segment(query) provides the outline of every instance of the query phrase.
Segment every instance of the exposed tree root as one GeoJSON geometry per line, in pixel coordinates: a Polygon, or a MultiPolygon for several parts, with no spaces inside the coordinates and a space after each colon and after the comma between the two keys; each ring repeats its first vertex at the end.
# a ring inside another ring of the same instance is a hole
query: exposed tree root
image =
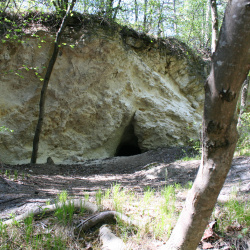
{"type": "Polygon", "coordinates": [[[79,230],[79,232],[84,231],[86,231],[98,224],[102,222],[105,223],[109,221],[116,220],[116,218],[118,218],[127,224],[136,226],[138,227],[142,225],[137,221],[133,220],[132,220],[128,217],[125,215],[115,211],[105,211],[94,215],[85,220],[80,223],[77,227],[79,230]]]}
{"type": "MultiPolygon", "coordinates": [[[[62,208],[63,206],[72,205],[77,209],[80,208],[84,208],[88,211],[92,213],[96,213],[98,211],[98,207],[96,205],[81,199],[73,199],[64,203],[60,203],[34,208],[36,209],[31,209],[26,212],[25,213],[3,222],[2,221],[3,225],[8,225],[13,223],[17,221],[21,221],[28,217],[32,215],[36,216],[55,211],[58,208],[62,208]]],[[[82,231],[87,231],[98,224],[102,223],[102,224],[111,222],[112,221],[120,220],[128,225],[132,225],[138,227],[144,225],[138,221],[130,219],[130,218],[123,214],[115,211],[105,211],[91,216],[87,219],[83,221],[75,228],[78,232],[78,236],[82,231]]],[[[126,250],[126,245],[120,238],[113,234],[109,228],[105,225],[100,228],[99,233],[100,240],[102,243],[102,250],[126,250]]]]}
{"type": "Polygon", "coordinates": [[[29,210],[23,214],[20,215],[15,217],[15,218],[10,219],[3,222],[3,225],[7,225],[11,224],[16,221],[21,221],[30,216],[31,215],[39,215],[41,214],[55,211],[58,208],[60,208],[66,205],[74,205],[75,208],[84,208],[90,212],[93,213],[97,212],[98,208],[97,206],[91,203],[81,199],[72,199],[74,200],[67,201],[64,203],[59,203],[51,205],[44,206],[29,210]]]}
{"type": "Polygon", "coordinates": [[[99,232],[99,236],[100,240],[102,243],[102,250],[124,250],[126,249],[126,245],[125,244],[120,238],[113,234],[111,230],[105,225],[104,225],[100,228],[99,232]]]}

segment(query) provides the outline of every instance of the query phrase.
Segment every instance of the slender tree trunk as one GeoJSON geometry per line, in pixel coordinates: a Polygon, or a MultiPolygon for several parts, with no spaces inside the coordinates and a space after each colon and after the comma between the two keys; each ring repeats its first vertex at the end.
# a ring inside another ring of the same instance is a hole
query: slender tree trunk
{"type": "Polygon", "coordinates": [[[237,122],[235,115],[236,106],[241,87],[249,71],[250,67],[250,0],[232,0],[228,2],[216,52],[213,55],[212,59],[211,72],[205,85],[205,98],[203,124],[203,141],[201,165],[193,186],[188,195],[185,205],[169,240],[164,248],[168,250],[195,250],[201,238],[212,212],[223,184],[230,169],[234,151],[238,137],[236,126],[237,122]]]}
{"type": "Polygon", "coordinates": [[[207,0],[206,11],[206,19],[205,34],[205,46],[207,47],[209,40],[210,29],[209,26],[210,28],[210,23],[209,19],[211,10],[210,4],[210,0],[207,0]]]}
{"type": "Polygon", "coordinates": [[[44,118],[45,106],[46,94],[48,85],[53,68],[56,61],[59,49],[58,45],[60,44],[62,35],[67,23],[67,21],[69,14],[73,8],[76,1],[77,0],[72,0],[71,4],[69,5],[66,13],[63,19],[60,27],[56,35],[56,38],[54,44],[54,50],[48,66],[43,85],[41,92],[39,107],[39,116],[37,124],[33,141],[33,149],[31,159],[31,163],[36,163],[38,150],[40,136],[42,128],[44,118]]]}
{"type": "Polygon", "coordinates": [[[176,6],[176,0],[173,0],[173,4],[174,18],[174,31],[177,36],[177,21],[176,6]]]}
{"type": "Polygon", "coordinates": [[[245,81],[244,81],[241,93],[241,98],[240,111],[238,119],[238,125],[240,128],[241,124],[241,118],[243,114],[245,111],[245,109],[247,105],[247,100],[249,85],[249,77],[250,79],[249,75],[245,81]]]}
{"type": "Polygon", "coordinates": [[[7,2],[0,4],[0,7],[3,8],[2,12],[3,14],[5,12],[9,5],[10,1],[10,0],[7,1],[7,2]],[[4,6],[5,7],[3,7],[3,6],[4,6]]]}
{"type": "Polygon", "coordinates": [[[134,0],[135,6],[135,22],[139,21],[138,20],[138,5],[137,0],[134,0]]]}
{"type": "Polygon", "coordinates": [[[162,32],[164,32],[161,30],[162,26],[161,28],[162,22],[163,16],[162,16],[164,5],[164,3],[161,4],[161,1],[158,2],[159,12],[157,26],[157,36],[160,37],[162,32]]]}
{"type": "Polygon", "coordinates": [[[211,51],[212,53],[215,52],[216,48],[216,46],[218,39],[218,18],[217,5],[216,0],[210,0],[211,7],[212,23],[212,36],[211,47],[211,51]]]}
{"type": "Polygon", "coordinates": [[[144,7],[143,5],[144,13],[143,25],[143,29],[146,33],[147,31],[147,14],[148,16],[147,12],[147,8],[148,0],[144,0],[144,7]]]}
{"type": "Polygon", "coordinates": [[[106,11],[105,16],[108,18],[112,18],[113,6],[114,0],[108,0],[106,4],[106,11]]]}
{"type": "Polygon", "coordinates": [[[115,20],[119,9],[120,8],[121,0],[119,0],[116,8],[115,9],[114,15],[113,16],[113,20],[115,20]]]}

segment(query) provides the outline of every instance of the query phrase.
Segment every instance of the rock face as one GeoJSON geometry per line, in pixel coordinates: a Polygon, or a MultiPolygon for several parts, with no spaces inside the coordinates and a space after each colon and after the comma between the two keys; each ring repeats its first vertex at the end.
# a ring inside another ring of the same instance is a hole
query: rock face
{"type": "MultiPolygon", "coordinates": [[[[39,146],[38,162],[45,162],[49,156],[57,163],[63,163],[81,161],[87,159],[111,157],[115,155],[130,155],[162,147],[168,147],[187,144],[191,138],[195,139],[199,138],[199,127],[201,122],[203,101],[204,68],[199,59],[192,56],[185,46],[174,40],[157,40],[139,34],[121,26],[104,24],[97,20],[93,21],[89,19],[83,23],[81,27],[72,25],[66,28],[63,44],[61,48],[52,74],[47,93],[45,119],[39,146]]],[[[29,162],[31,156],[32,144],[38,113],[40,93],[43,81],[38,80],[44,76],[53,48],[53,33],[45,27],[34,27],[31,35],[30,29],[22,39],[22,43],[7,42],[0,45],[0,125],[13,129],[14,133],[0,132],[0,161],[13,164],[29,162]]]]}

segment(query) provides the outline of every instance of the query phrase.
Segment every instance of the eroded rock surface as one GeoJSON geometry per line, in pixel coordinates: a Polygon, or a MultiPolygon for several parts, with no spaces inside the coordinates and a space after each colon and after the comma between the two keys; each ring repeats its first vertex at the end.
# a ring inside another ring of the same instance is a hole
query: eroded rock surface
{"type": "MultiPolygon", "coordinates": [[[[157,148],[187,144],[190,138],[197,139],[199,135],[199,126],[201,122],[204,78],[204,70],[201,60],[185,52],[186,47],[173,40],[160,41],[143,37],[136,33],[119,26],[102,25],[100,21],[84,22],[81,28],[67,27],[62,45],[50,80],[46,104],[45,120],[39,147],[38,162],[44,163],[49,156],[57,163],[64,163],[77,162],[86,159],[93,159],[111,157],[115,155],[130,155],[157,148]]],[[[32,146],[32,142],[37,121],[39,100],[42,83],[39,79],[44,76],[53,49],[53,33],[44,27],[33,27],[40,39],[31,35],[30,29],[22,39],[22,43],[6,43],[1,45],[0,54],[0,126],[4,125],[15,131],[12,133],[0,132],[0,158],[2,162],[12,164],[29,162],[32,146]]]]}

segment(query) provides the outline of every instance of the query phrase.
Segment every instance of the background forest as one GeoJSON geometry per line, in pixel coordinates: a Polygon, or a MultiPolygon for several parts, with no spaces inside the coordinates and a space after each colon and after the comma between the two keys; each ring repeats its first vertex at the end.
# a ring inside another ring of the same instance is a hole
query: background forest
{"type": "MultiPolygon", "coordinates": [[[[168,238],[175,223],[162,220],[163,215],[156,215],[160,222],[150,219],[153,225],[157,225],[155,233],[146,223],[143,231],[133,229],[125,232],[124,241],[128,241],[128,235],[134,236],[141,241],[143,234],[163,242],[154,242],[158,245],[154,249],[196,249],[215,205],[216,201],[230,168],[237,138],[236,125],[234,121],[235,109],[242,84],[249,71],[249,40],[250,36],[249,27],[249,2],[246,6],[235,1],[229,1],[233,4],[227,9],[217,50],[211,61],[211,72],[206,85],[205,91],[206,95],[204,108],[202,162],[199,167],[197,177],[190,191],[183,210],[175,208],[170,202],[175,202],[175,196],[182,187],[177,183],[171,185],[164,191],[159,191],[164,199],[163,209],[159,206],[169,220],[176,212],[176,218],[180,216],[169,240],[168,238]],[[225,40],[233,43],[225,45],[225,40]],[[216,63],[220,66],[215,68],[216,63]]],[[[35,135],[33,147],[35,153],[30,163],[36,163],[36,156],[42,123],[44,113],[45,97],[50,76],[59,51],[61,36],[68,20],[68,15],[73,15],[72,10],[81,13],[98,15],[102,19],[110,23],[114,21],[132,28],[138,31],[160,38],[171,37],[177,38],[195,50],[208,57],[214,52],[218,37],[218,31],[221,24],[226,2],[213,0],[199,1],[172,1],[134,0],[128,1],[100,0],[96,1],[66,0],[44,1],[14,0],[0,1],[0,23],[1,43],[14,40],[23,43],[21,35],[28,22],[41,23],[52,13],[62,19],[61,25],[56,34],[53,53],[44,78],[39,79],[44,82],[41,93],[39,118],[37,127],[38,135],[37,140],[35,135]],[[32,18],[28,20],[24,18],[28,12],[33,12],[32,18]]],[[[103,194],[101,190],[95,193],[95,201],[99,208],[78,200],[70,202],[66,191],[59,194],[55,205],[50,205],[50,200],[46,201],[46,206],[25,214],[20,220],[24,220],[23,224],[19,224],[19,219],[12,215],[10,221],[0,222],[0,232],[3,236],[0,242],[7,249],[14,249],[24,245],[27,250],[31,244],[32,249],[83,249],[93,249],[85,235],[80,238],[77,229],[82,227],[89,221],[93,221],[104,214],[95,215],[71,227],[68,236],[62,237],[62,233],[52,236],[56,229],[48,230],[44,233],[34,230],[33,220],[35,215],[44,216],[46,211],[55,212],[54,216],[55,220],[49,225],[48,221],[43,222],[43,229],[53,227],[53,224],[68,226],[74,224],[73,211],[78,208],[82,214],[87,210],[93,213],[106,208],[102,207],[104,197],[116,201],[116,197],[123,197],[127,194],[117,185],[103,194]],[[78,235],[74,242],[69,242],[73,234],[78,235]],[[18,228],[13,231],[9,224],[13,224],[18,228]],[[26,234],[17,232],[20,228],[26,234]],[[21,235],[20,240],[16,237],[21,235]]],[[[236,192],[228,209],[228,214],[220,209],[223,219],[237,211],[237,217],[229,221],[230,228],[215,225],[221,216],[216,214],[215,224],[208,230],[213,238],[226,240],[227,236],[223,232],[237,231],[230,241],[230,248],[224,248],[229,245],[226,241],[221,246],[225,249],[248,249],[248,243],[242,242],[243,237],[249,239],[249,206],[248,199],[236,203],[236,192]],[[218,230],[220,237],[213,230],[218,230]],[[247,248],[236,248],[240,245],[247,248]]],[[[139,224],[129,222],[128,218],[123,216],[124,211],[119,204],[127,204],[123,199],[108,208],[117,211],[111,212],[112,218],[119,215],[125,223],[131,224],[139,228],[139,224]]],[[[147,188],[142,195],[145,202],[152,202],[155,191],[147,188]]],[[[238,123],[247,129],[242,132],[244,139],[248,136],[249,115],[238,123]]],[[[213,249],[210,242],[205,242],[203,236],[202,249],[213,249]]],[[[13,189],[11,184],[1,177],[1,182],[13,189]]],[[[18,181],[18,172],[15,168],[13,181],[18,181]]],[[[27,178],[22,173],[22,180],[29,179],[33,170],[29,171],[27,178]]],[[[5,177],[11,177],[7,169],[2,168],[5,177]]],[[[145,217],[149,205],[147,203],[141,217],[145,217]]],[[[89,194],[85,193],[85,201],[89,200],[89,194]]],[[[248,149],[249,139],[243,146],[248,149]]],[[[133,200],[135,196],[133,193],[129,199],[133,200]]],[[[164,171],[164,179],[169,174],[164,171]]],[[[95,240],[96,236],[92,236],[91,241],[95,240]]],[[[46,162],[53,167],[54,163],[46,162]]],[[[40,38],[34,32],[33,36],[40,38]]],[[[223,205],[227,209],[227,202],[223,205]]],[[[15,74],[22,77],[17,71],[15,74]]],[[[40,194],[35,190],[35,195],[40,194]]],[[[0,129],[6,130],[5,126],[0,129]]],[[[250,163],[246,160],[246,165],[250,163]]]]}
{"type": "MultiPolygon", "coordinates": [[[[218,1],[214,0],[199,0],[197,1],[191,0],[108,0],[77,0],[73,10],[81,13],[96,14],[117,22],[121,24],[130,26],[138,31],[146,32],[157,37],[174,37],[179,39],[194,48],[205,52],[211,48],[212,40],[212,33],[213,27],[218,30],[222,22],[225,8],[227,1],[223,0],[218,1]]],[[[64,3],[66,7],[68,1],[56,0],[58,1],[44,0],[9,0],[0,2],[0,12],[6,11],[15,13],[31,11],[32,12],[36,11],[43,12],[54,12],[56,7],[58,11],[64,3]]],[[[3,22],[7,20],[0,20],[3,22]]]]}

